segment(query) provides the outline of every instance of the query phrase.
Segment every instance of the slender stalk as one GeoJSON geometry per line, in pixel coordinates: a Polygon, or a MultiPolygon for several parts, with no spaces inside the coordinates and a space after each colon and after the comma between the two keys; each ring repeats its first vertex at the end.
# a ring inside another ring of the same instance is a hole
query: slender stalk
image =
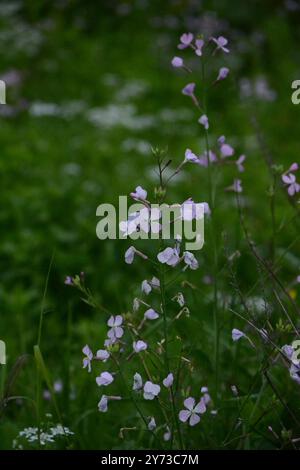
{"type": "MultiPolygon", "coordinates": [[[[213,253],[213,267],[214,289],[213,311],[214,331],[214,351],[215,373],[215,389],[216,397],[218,394],[219,370],[219,332],[218,309],[218,290],[217,281],[218,261],[218,257],[215,234],[213,213],[215,204],[214,197],[211,162],[210,161],[210,157],[209,134],[208,129],[204,128],[205,134],[205,142],[207,162],[209,191],[209,205],[212,213],[211,218],[211,237],[213,253]]],[[[205,116],[207,114],[207,93],[205,75],[205,65],[203,57],[201,63],[203,93],[202,100],[202,105],[205,116]]]]}

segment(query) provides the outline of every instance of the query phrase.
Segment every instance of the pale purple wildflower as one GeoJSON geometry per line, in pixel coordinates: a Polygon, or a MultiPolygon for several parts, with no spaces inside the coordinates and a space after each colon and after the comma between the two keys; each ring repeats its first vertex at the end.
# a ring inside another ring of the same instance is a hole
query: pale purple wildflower
{"type": "Polygon", "coordinates": [[[289,370],[290,376],[296,383],[300,385],[300,368],[299,364],[298,355],[297,353],[291,345],[286,345],[282,347],[282,351],[291,362],[291,364],[289,370]]]}
{"type": "Polygon", "coordinates": [[[166,249],[161,252],[157,255],[157,259],[163,264],[166,264],[170,266],[175,266],[180,261],[179,254],[177,248],[175,248],[167,247],[166,249]]]}
{"type": "Polygon", "coordinates": [[[88,368],[88,372],[91,372],[91,362],[93,358],[93,354],[92,351],[88,345],[85,345],[82,350],[82,351],[85,356],[83,360],[83,368],[88,368]]]}
{"type": "Polygon", "coordinates": [[[216,154],[210,150],[208,154],[206,150],[205,153],[199,157],[197,162],[200,166],[207,167],[208,167],[208,161],[211,163],[217,162],[218,160],[216,154]],[[208,158],[207,159],[207,154],[208,156],[208,158]]]}
{"type": "Polygon", "coordinates": [[[121,326],[123,322],[123,319],[121,315],[112,316],[114,315],[112,315],[107,322],[107,325],[111,328],[108,332],[108,336],[111,340],[115,341],[123,336],[124,332],[123,328],[121,326]]]}
{"type": "Polygon", "coordinates": [[[166,388],[170,388],[173,384],[174,380],[174,377],[172,373],[169,373],[165,379],[163,380],[163,384],[166,388]]]}
{"type": "Polygon", "coordinates": [[[61,380],[56,380],[53,385],[54,392],[59,394],[60,393],[62,392],[63,388],[63,384],[61,380]]]}
{"type": "Polygon", "coordinates": [[[230,157],[234,154],[234,150],[229,144],[223,143],[220,148],[221,156],[224,158],[230,157]]]}
{"type": "Polygon", "coordinates": [[[146,280],[145,279],[142,283],[141,289],[143,293],[145,293],[147,295],[152,291],[152,287],[150,283],[146,280]]]}
{"type": "Polygon", "coordinates": [[[125,253],[125,262],[128,264],[132,264],[132,263],[134,259],[135,255],[137,255],[146,260],[147,259],[148,259],[147,255],[146,255],[141,252],[137,250],[136,250],[134,246],[132,246],[128,248],[125,253]]]}
{"type": "Polygon", "coordinates": [[[153,309],[151,308],[147,310],[144,315],[144,318],[150,320],[154,320],[158,318],[159,318],[159,314],[153,309]]]}
{"type": "Polygon", "coordinates": [[[98,404],[98,410],[101,412],[107,412],[108,408],[108,399],[106,395],[102,395],[102,396],[98,404]]]}
{"type": "Polygon", "coordinates": [[[225,189],[228,191],[232,191],[237,193],[241,193],[243,191],[242,184],[241,180],[239,179],[234,179],[234,181],[232,185],[229,187],[225,189]]]}
{"type": "Polygon", "coordinates": [[[181,204],[180,213],[181,219],[187,221],[191,221],[195,219],[198,220],[202,218],[205,212],[205,207],[203,203],[195,203],[192,198],[190,198],[183,202],[182,206],[181,204]]]}
{"type": "Polygon", "coordinates": [[[235,163],[236,163],[237,167],[239,172],[244,172],[245,169],[244,168],[243,164],[246,159],[246,156],[245,155],[241,155],[235,163]]]}
{"type": "Polygon", "coordinates": [[[143,388],[143,383],[141,375],[139,373],[135,373],[133,379],[133,388],[131,388],[135,391],[139,390],[143,388]]]}
{"type": "Polygon", "coordinates": [[[185,422],[189,421],[190,426],[194,426],[198,423],[200,422],[200,418],[199,414],[203,414],[206,410],[206,407],[202,399],[196,406],[195,404],[195,400],[192,396],[184,400],[184,405],[186,409],[180,411],[179,416],[180,421],[185,422]]]}
{"type": "Polygon", "coordinates": [[[64,283],[66,285],[74,285],[73,278],[70,276],[66,276],[64,283]]]}
{"type": "Polygon", "coordinates": [[[128,215],[128,220],[124,221],[121,221],[119,224],[120,231],[122,232],[124,237],[126,237],[137,231],[139,226],[140,220],[140,213],[141,212],[137,211],[128,215]]]}
{"type": "Polygon", "coordinates": [[[299,283],[300,283],[300,275],[298,275],[296,279],[296,282],[299,283]]]}
{"type": "Polygon", "coordinates": [[[163,433],[163,438],[165,442],[170,441],[171,437],[171,432],[168,426],[166,426],[166,430],[164,434],[163,433]]]}
{"type": "Polygon", "coordinates": [[[232,331],[232,339],[233,341],[237,341],[241,339],[241,338],[247,336],[243,332],[235,328],[232,331]]]}
{"type": "Polygon", "coordinates": [[[294,162],[295,163],[292,163],[288,171],[287,172],[287,173],[292,172],[294,172],[298,170],[299,168],[299,167],[298,163],[294,162]]]}
{"type": "Polygon", "coordinates": [[[111,338],[107,338],[104,342],[104,347],[107,348],[113,345],[116,341],[115,338],[113,341],[111,338]]]}
{"type": "Polygon", "coordinates": [[[192,33],[185,33],[181,35],[180,40],[180,44],[178,45],[178,49],[184,49],[190,46],[192,42],[194,37],[192,33]]]}
{"type": "Polygon", "coordinates": [[[214,41],[217,46],[215,52],[220,49],[224,52],[227,53],[229,53],[229,49],[226,47],[224,47],[228,44],[228,40],[225,37],[221,36],[220,36],[217,38],[212,37],[213,43],[214,41]]]}
{"type": "Polygon", "coordinates": [[[194,92],[196,85],[195,83],[189,83],[182,89],[182,93],[187,96],[194,97],[194,92]]]}
{"type": "Polygon", "coordinates": [[[220,68],[220,69],[216,80],[219,81],[226,79],[227,75],[228,77],[229,72],[229,68],[225,67],[224,67],[220,68]]]}
{"type": "Polygon", "coordinates": [[[132,246],[130,247],[129,247],[125,253],[125,262],[128,264],[132,264],[134,257],[136,253],[136,249],[132,246]]]}
{"type": "Polygon", "coordinates": [[[136,353],[138,353],[147,349],[148,346],[147,343],[141,340],[138,340],[133,342],[133,348],[136,353]]]}
{"type": "Polygon", "coordinates": [[[185,153],[185,157],[184,162],[189,162],[198,163],[199,161],[198,157],[189,149],[186,149],[185,153]]]}
{"type": "Polygon", "coordinates": [[[202,56],[202,49],[204,45],[204,40],[200,39],[196,39],[195,42],[196,49],[195,50],[196,55],[201,56],[202,56]]]}
{"type": "Polygon", "coordinates": [[[293,196],[300,191],[300,186],[296,181],[296,176],[292,173],[288,173],[290,174],[286,174],[282,175],[282,180],[288,187],[288,194],[291,196],[293,196]]]}
{"type": "Polygon", "coordinates": [[[110,372],[104,371],[106,372],[102,372],[97,378],[96,376],[96,382],[98,386],[107,386],[112,383],[114,379],[112,375],[112,374],[108,373],[110,372]]]}
{"type": "Polygon", "coordinates": [[[199,265],[197,260],[194,255],[190,252],[189,251],[185,251],[183,254],[185,263],[190,269],[194,270],[198,269],[199,265]]]}
{"type": "Polygon", "coordinates": [[[203,400],[205,405],[208,405],[210,403],[211,399],[211,398],[208,392],[208,388],[207,386],[203,386],[202,388],[201,386],[201,393],[203,393],[203,395],[202,400],[203,400]]]}
{"type": "Polygon", "coordinates": [[[144,394],[143,392],[144,399],[148,400],[152,400],[156,397],[157,397],[160,392],[160,386],[157,384],[152,383],[151,381],[147,381],[144,386],[144,394]]]}
{"type": "Polygon", "coordinates": [[[207,115],[203,114],[199,119],[198,121],[206,130],[209,129],[209,123],[207,115]]]}
{"type": "Polygon", "coordinates": [[[176,68],[180,68],[183,67],[183,59],[177,56],[175,56],[174,58],[173,56],[172,63],[171,61],[172,66],[176,68]]]}
{"type": "Polygon", "coordinates": [[[142,188],[141,186],[137,186],[135,190],[135,192],[131,192],[130,195],[133,199],[138,201],[142,201],[146,200],[147,196],[147,191],[142,188]]]}
{"type": "Polygon", "coordinates": [[[148,428],[151,432],[152,431],[156,428],[156,423],[154,417],[151,417],[149,422],[148,424],[148,428]]]}
{"type": "Polygon", "coordinates": [[[101,361],[104,362],[106,362],[109,358],[110,357],[110,353],[106,350],[99,349],[96,354],[96,358],[101,361]]]}

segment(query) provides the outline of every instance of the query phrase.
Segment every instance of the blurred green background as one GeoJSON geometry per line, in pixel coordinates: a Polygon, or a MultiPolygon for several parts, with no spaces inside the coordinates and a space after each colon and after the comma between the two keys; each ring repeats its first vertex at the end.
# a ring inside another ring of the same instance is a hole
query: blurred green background
{"type": "MultiPolygon", "coordinates": [[[[221,34],[229,38],[231,55],[217,57],[210,74],[216,76],[218,67],[226,65],[232,70],[227,80],[211,91],[208,101],[212,142],[223,133],[239,154],[247,154],[246,174],[242,175],[249,223],[258,243],[268,242],[271,230],[267,189],[272,181],[257,139],[258,128],[263,135],[275,162],[287,166],[299,158],[299,108],[291,103],[291,81],[300,78],[299,20],[300,8],[297,1],[168,1],[135,0],[131,1],[24,1],[0,2],[0,78],[7,84],[7,105],[0,105],[0,189],[1,193],[0,216],[0,336],[7,344],[7,365],[0,370],[2,387],[17,358],[24,353],[30,355],[13,385],[13,395],[35,397],[35,369],[31,351],[37,340],[38,323],[49,263],[53,255],[44,313],[42,351],[53,379],[63,381],[63,391],[58,397],[66,422],[76,434],[74,447],[79,448],[133,447],[131,439],[120,442],[118,412],[100,417],[96,407],[99,394],[93,381],[81,368],[81,349],[84,344],[101,345],[106,331],[103,315],[94,311],[80,301],[76,292],[64,285],[64,277],[84,270],[88,285],[102,303],[118,314],[129,310],[140,283],[148,274],[141,262],[129,267],[122,260],[129,241],[99,241],[95,235],[97,206],[104,202],[117,203],[119,195],[127,194],[140,184],[151,193],[156,183],[151,146],[167,147],[174,166],[181,162],[187,146],[198,153],[204,150],[203,136],[197,123],[198,115],[180,89],[191,79],[181,72],[172,69],[170,61],[177,52],[178,37],[184,32],[202,33],[207,37],[221,34]]],[[[199,383],[209,379],[211,371],[210,309],[204,299],[210,297],[210,289],[202,279],[211,274],[208,251],[203,249],[200,269],[188,277],[199,289],[190,293],[196,324],[186,322],[183,334],[190,335],[192,355],[201,364],[202,372],[199,383]],[[196,328],[204,333],[201,346],[193,335],[196,328]]],[[[35,413],[29,402],[16,400],[1,411],[0,432],[0,448],[11,448],[12,441],[21,428],[35,424],[35,413]]],[[[233,198],[222,190],[217,194],[216,211],[219,250],[223,250],[223,231],[227,227],[229,250],[239,249],[240,235],[233,198]]],[[[171,202],[180,202],[191,196],[196,201],[207,200],[207,180],[204,171],[190,167],[170,190],[171,202]]],[[[242,377],[246,389],[253,372],[246,356],[239,368],[227,370],[232,317],[224,314],[223,324],[228,333],[222,341],[222,382],[228,385],[242,377]]],[[[246,255],[240,262],[239,277],[243,286],[250,286],[256,279],[255,264],[246,255]]],[[[300,266],[295,252],[291,263],[285,266],[286,281],[291,280],[300,266]]],[[[285,247],[297,233],[296,225],[281,234],[279,249],[285,247]]],[[[233,179],[231,169],[219,176],[222,189],[230,185],[233,179]]],[[[215,443],[196,434],[194,446],[214,447],[215,443]]],[[[289,213],[282,195],[278,200],[278,210],[289,213]]],[[[51,404],[44,399],[44,411],[51,411],[51,404]]],[[[190,57],[189,64],[194,67],[198,59],[190,57]]],[[[193,81],[199,79],[196,65],[193,81]]]]}

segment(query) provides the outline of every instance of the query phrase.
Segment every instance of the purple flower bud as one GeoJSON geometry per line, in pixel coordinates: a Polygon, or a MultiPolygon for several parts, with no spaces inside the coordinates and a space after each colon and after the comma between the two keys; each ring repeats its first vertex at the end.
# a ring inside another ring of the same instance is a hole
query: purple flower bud
{"type": "Polygon", "coordinates": [[[176,68],[180,68],[183,67],[183,59],[177,56],[175,56],[172,60],[171,62],[172,66],[176,68]]]}
{"type": "Polygon", "coordinates": [[[194,96],[194,92],[196,85],[195,83],[190,83],[186,85],[182,90],[182,92],[184,95],[193,97],[194,96]]]}
{"type": "Polygon", "coordinates": [[[206,130],[209,128],[209,123],[208,118],[205,114],[201,116],[198,121],[201,125],[203,125],[206,130]]]}
{"type": "Polygon", "coordinates": [[[108,408],[108,400],[106,396],[107,395],[102,395],[102,396],[98,404],[98,408],[100,412],[107,412],[108,408]]]}
{"type": "Polygon", "coordinates": [[[220,68],[217,79],[217,81],[219,81],[223,80],[228,76],[229,72],[229,68],[225,67],[221,67],[223,68],[220,68]]]}
{"type": "Polygon", "coordinates": [[[169,373],[167,377],[163,380],[163,384],[166,388],[170,388],[173,385],[174,377],[172,373],[169,373]]]}

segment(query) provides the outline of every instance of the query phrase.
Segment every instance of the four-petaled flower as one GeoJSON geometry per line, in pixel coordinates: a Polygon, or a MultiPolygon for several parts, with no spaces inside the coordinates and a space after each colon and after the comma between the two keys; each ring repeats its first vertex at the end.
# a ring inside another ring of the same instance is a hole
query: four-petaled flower
{"type": "Polygon", "coordinates": [[[144,399],[148,400],[152,400],[156,397],[157,397],[160,392],[160,386],[151,382],[152,381],[147,381],[144,386],[144,394],[143,392],[144,399]]]}
{"type": "Polygon", "coordinates": [[[187,266],[191,268],[190,269],[194,270],[198,269],[199,265],[197,260],[194,255],[190,252],[189,251],[185,251],[183,254],[184,258],[184,261],[187,266]]]}
{"type": "Polygon", "coordinates": [[[83,360],[83,368],[88,368],[88,372],[91,372],[91,362],[93,358],[93,354],[89,346],[87,345],[85,345],[82,350],[82,351],[85,356],[83,360]]]}
{"type": "Polygon", "coordinates": [[[286,174],[282,175],[282,180],[288,187],[288,189],[287,190],[289,195],[292,196],[299,192],[300,190],[300,186],[296,181],[296,176],[292,173],[288,173],[290,174],[286,174]]]}
{"type": "Polygon", "coordinates": [[[199,158],[189,149],[186,149],[185,154],[184,164],[186,162],[192,162],[197,163],[199,162],[199,158]]]}
{"type": "Polygon", "coordinates": [[[190,46],[192,42],[194,37],[192,33],[185,33],[181,35],[180,40],[180,44],[178,45],[178,49],[184,49],[190,46]]]}
{"type": "Polygon", "coordinates": [[[204,45],[204,40],[200,39],[196,39],[195,42],[196,49],[195,50],[196,55],[201,56],[202,56],[202,49],[204,45]]]}
{"type": "Polygon", "coordinates": [[[217,38],[212,37],[213,43],[214,41],[217,46],[216,51],[220,49],[224,51],[222,52],[229,53],[229,49],[226,47],[224,47],[228,44],[228,40],[225,37],[221,36],[220,36],[217,38]]]}
{"type": "Polygon", "coordinates": [[[108,332],[108,337],[114,342],[123,336],[124,332],[123,328],[121,326],[123,322],[123,319],[121,315],[112,316],[114,315],[112,315],[107,322],[107,324],[110,328],[108,332]]]}
{"type": "Polygon", "coordinates": [[[135,192],[131,192],[130,194],[133,199],[139,201],[145,201],[147,197],[147,191],[142,188],[141,186],[137,186],[135,190],[135,192]]]}
{"type": "Polygon", "coordinates": [[[147,343],[141,340],[138,340],[133,342],[133,348],[136,353],[138,353],[147,349],[148,346],[147,343]]]}
{"type": "Polygon", "coordinates": [[[112,383],[114,379],[111,373],[110,373],[106,371],[104,372],[103,372],[97,377],[96,378],[96,382],[98,386],[107,386],[112,383]]]}
{"type": "Polygon", "coordinates": [[[198,423],[200,422],[200,418],[199,414],[201,414],[205,413],[206,409],[206,407],[204,402],[201,398],[200,402],[195,405],[196,401],[193,397],[190,397],[184,400],[184,402],[185,410],[181,410],[179,414],[179,419],[183,422],[187,422],[189,419],[189,422],[190,426],[194,426],[198,423]]]}
{"type": "Polygon", "coordinates": [[[167,247],[166,249],[161,252],[157,255],[157,259],[163,264],[166,264],[170,266],[175,266],[180,260],[178,250],[175,246],[175,248],[167,247]]]}

